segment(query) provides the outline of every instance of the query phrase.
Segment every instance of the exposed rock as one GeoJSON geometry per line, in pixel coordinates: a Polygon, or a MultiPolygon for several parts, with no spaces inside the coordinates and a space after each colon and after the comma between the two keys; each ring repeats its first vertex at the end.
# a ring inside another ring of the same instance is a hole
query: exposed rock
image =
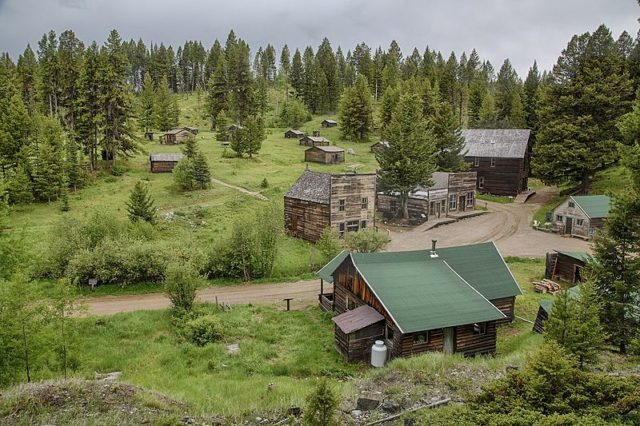
{"type": "Polygon", "coordinates": [[[302,413],[302,411],[300,407],[294,406],[295,407],[291,407],[287,410],[287,414],[292,416],[299,417],[302,413]]]}
{"type": "Polygon", "coordinates": [[[115,381],[119,380],[122,374],[123,373],[118,371],[116,372],[112,372],[103,374],[101,373],[95,372],[95,379],[101,381],[115,381]]]}
{"type": "Polygon", "coordinates": [[[226,352],[230,354],[235,355],[239,354],[240,350],[240,347],[238,343],[234,343],[226,346],[226,352]]]}
{"type": "Polygon", "coordinates": [[[394,400],[389,399],[385,399],[382,404],[381,406],[382,410],[388,413],[396,413],[400,411],[401,407],[399,403],[394,400]]]}
{"type": "Polygon", "coordinates": [[[380,400],[376,399],[361,397],[357,400],[356,408],[359,410],[368,411],[369,411],[377,409],[380,404],[380,400]]]}
{"type": "Polygon", "coordinates": [[[352,416],[357,418],[361,416],[362,416],[363,412],[361,410],[355,409],[357,410],[352,410],[351,413],[352,416]]]}

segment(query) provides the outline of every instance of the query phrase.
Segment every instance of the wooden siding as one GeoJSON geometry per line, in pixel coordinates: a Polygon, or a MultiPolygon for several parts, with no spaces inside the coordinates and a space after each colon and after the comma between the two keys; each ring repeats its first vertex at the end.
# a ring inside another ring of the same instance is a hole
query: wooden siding
{"type": "Polygon", "coordinates": [[[284,202],[285,230],[288,235],[314,242],[318,241],[324,229],[330,226],[330,217],[328,205],[293,198],[285,197],[284,202]]]}
{"type": "Polygon", "coordinates": [[[548,318],[548,313],[541,307],[540,306],[534,323],[533,330],[535,332],[539,333],[543,333],[544,331],[544,324],[545,322],[548,318]]]}
{"type": "Polygon", "coordinates": [[[580,281],[579,276],[576,276],[576,268],[584,268],[586,263],[570,256],[559,253],[548,253],[546,259],[545,278],[552,279],[560,278],[573,283],[580,281]]]}
{"type": "Polygon", "coordinates": [[[527,158],[494,158],[495,165],[491,166],[491,157],[477,157],[479,160],[479,165],[475,166],[476,157],[467,156],[465,159],[471,165],[471,170],[477,172],[477,188],[479,192],[488,193],[503,196],[515,196],[519,193],[527,189],[528,185],[529,167],[527,158]],[[484,185],[480,189],[480,181],[484,177],[484,185]]]}
{"type": "Polygon", "coordinates": [[[305,150],[305,162],[313,162],[327,164],[334,164],[343,163],[345,160],[345,151],[333,152],[326,152],[319,149],[312,148],[305,150]]]}
{"type": "Polygon", "coordinates": [[[512,322],[514,318],[515,302],[515,296],[512,297],[497,299],[490,300],[491,303],[498,308],[501,312],[507,316],[507,318],[499,320],[495,322],[499,325],[512,322]]]}
{"type": "Polygon", "coordinates": [[[150,169],[151,173],[170,173],[177,164],[177,161],[150,161],[150,169]]]}
{"type": "Polygon", "coordinates": [[[335,326],[336,347],[347,362],[366,361],[370,360],[371,348],[376,340],[382,339],[384,334],[384,322],[379,322],[360,330],[346,335],[339,327],[335,326]]]}
{"type": "MultiPolygon", "coordinates": [[[[448,187],[448,197],[455,194],[457,201],[455,210],[460,211],[474,210],[476,198],[475,194],[477,179],[477,172],[462,172],[460,173],[453,173],[449,174],[448,187]],[[467,203],[467,197],[469,193],[473,194],[471,203],[467,203]],[[465,203],[461,206],[461,202],[463,198],[465,203]]],[[[449,211],[449,204],[447,201],[447,211],[449,211]]]]}
{"type": "Polygon", "coordinates": [[[191,132],[187,131],[188,130],[184,130],[174,134],[170,133],[163,134],[160,138],[160,144],[177,144],[181,143],[186,139],[191,136],[191,132]]]}
{"type": "Polygon", "coordinates": [[[316,146],[328,146],[330,145],[330,141],[325,139],[326,140],[320,141],[315,141],[308,136],[305,136],[299,140],[299,144],[303,146],[307,146],[311,147],[316,146]]]}
{"type": "Polygon", "coordinates": [[[486,322],[486,333],[482,334],[475,334],[474,329],[474,324],[470,324],[456,327],[456,342],[455,353],[461,353],[465,356],[470,356],[478,354],[494,354],[496,351],[496,339],[497,341],[496,325],[495,321],[486,322]]]}
{"type": "Polygon", "coordinates": [[[587,238],[593,237],[595,230],[603,225],[603,219],[590,219],[577,204],[572,207],[568,206],[572,199],[568,198],[565,201],[553,210],[552,223],[555,225],[556,231],[563,235],[565,234],[587,238]],[[580,219],[582,224],[577,224],[580,219]],[[567,225],[570,220],[570,226],[567,225]]]}
{"type": "Polygon", "coordinates": [[[337,231],[340,232],[340,224],[344,224],[346,232],[347,222],[358,221],[358,229],[361,229],[362,222],[366,222],[366,228],[375,227],[376,180],[376,175],[372,174],[347,174],[343,175],[331,175],[330,218],[330,226],[337,231]],[[367,207],[363,208],[362,198],[367,198],[367,207]],[[344,210],[340,211],[341,200],[344,200],[344,210]]]}

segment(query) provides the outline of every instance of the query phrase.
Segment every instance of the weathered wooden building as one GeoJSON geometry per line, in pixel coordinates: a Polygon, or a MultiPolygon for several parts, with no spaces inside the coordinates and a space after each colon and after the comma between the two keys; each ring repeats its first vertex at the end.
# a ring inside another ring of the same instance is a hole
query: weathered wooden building
{"type": "Polygon", "coordinates": [[[552,280],[561,279],[574,283],[579,282],[582,280],[584,268],[591,257],[588,253],[582,252],[572,252],[555,250],[555,252],[547,253],[546,258],[545,277],[552,280]]]}
{"type": "Polygon", "coordinates": [[[299,130],[293,129],[289,129],[284,133],[284,137],[287,138],[294,138],[299,139],[305,137],[305,133],[299,130]]]}
{"type": "Polygon", "coordinates": [[[471,166],[471,170],[477,171],[477,187],[480,192],[506,196],[514,196],[528,189],[528,178],[530,174],[530,158],[532,146],[531,131],[527,129],[469,129],[461,131],[465,141],[465,159],[471,166]]]}
{"type": "Polygon", "coordinates": [[[342,236],[347,232],[351,232],[375,226],[375,198],[376,174],[334,174],[322,173],[305,170],[303,173],[284,196],[284,207],[285,229],[288,235],[314,242],[318,241],[325,228],[332,228],[342,236]]]}
{"type": "Polygon", "coordinates": [[[164,134],[160,136],[160,144],[177,144],[181,143],[193,134],[191,132],[183,128],[178,128],[167,131],[164,134]]]}
{"type": "Polygon", "coordinates": [[[553,210],[552,222],[556,231],[562,234],[580,237],[588,239],[592,238],[597,230],[603,227],[609,212],[611,204],[610,197],[603,195],[594,195],[590,196],[570,196],[561,204],[553,210]]]}
{"type": "Polygon", "coordinates": [[[196,135],[199,133],[199,129],[195,127],[187,127],[189,126],[183,128],[191,133],[191,134],[196,135]]]}
{"type": "Polygon", "coordinates": [[[336,347],[348,362],[368,359],[373,341],[384,340],[390,357],[409,356],[431,351],[469,355],[496,353],[496,325],[513,320],[515,297],[522,292],[493,242],[465,246],[437,249],[434,242],[433,250],[373,253],[353,253],[343,252],[318,272],[322,283],[319,299],[322,308],[334,310],[337,314],[334,318],[336,347]],[[333,282],[333,293],[324,293],[324,282],[333,282]]]}
{"type": "Polygon", "coordinates": [[[321,126],[325,128],[335,127],[337,126],[337,122],[334,120],[326,119],[321,122],[321,126]]]}
{"type": "Polygon", "coordinates": [[[370,146],[370,151],[374,153],[375,153],[385,148],[388,148],[389,146],[389,142],[384,140],[383,140],[375,143],[370,146]]]}
{"type": "MultiPolygon", "coordinates": [[[[476,172],[461,172],[457,173],[435,172],[432,176],[433,185],[429,187],[422,187],[410,195],[408,202],[409,214],[412,219],[419,222],[442,217],[454,212],[462,212],[475,209],[476,197],[476,172]]],[[[386,218],[394,218],[402,216],[400,201],[397,195],[390,193],[378,192],[377,207],[386,218]]]]}
{"type": "Polygon", "coordinates": [[[300,139],[299,144],[303,146],[328,146],[332,143],[327,139],[321,136],[304,136],[304,137],[300,139]]]}
{"type": "Polygon", "coordinates": [[[343,163],[345,160],[345,153],[344,149],[334,146],[314,146],[305,150],[305,162],[313,162],[327,164],[334,164],[343,163]]]}
{"type": "Polygon", "coordinates": [[[156,154],[150,154],[149,158],[150,166],[150,173],[170,173],[177,164],[183,157],[183,155],[179,153],[158,153],[156,154]]]}

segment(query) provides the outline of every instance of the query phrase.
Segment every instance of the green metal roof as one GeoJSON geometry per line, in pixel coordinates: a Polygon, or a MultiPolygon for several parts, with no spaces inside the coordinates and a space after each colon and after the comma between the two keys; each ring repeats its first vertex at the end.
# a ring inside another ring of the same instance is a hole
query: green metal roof
{"type": "Polygon", "coordinates": [[[351,253],[352,261],[369,286],[403,333],[407,333],[501,319],[505,318],[504,314],[457,274],[443,258],[429,258],[429,250],[420,252],[358,253],[351,253]]]}
{"type": "Polygon", "coordinates": [[[585,213],[590,218],[602,218],[607,217],[610,209],[610,197],[605,195],[592,195],[590,196],[573,196],[571,197],[575,202],[585,213]]]}
{"type": "Polygon", "coordinates": [[[330,283],[333,283],[333,273],[349,254],[349,252],[344,250],[340,253],[316,273],[322,279],[330,283]]]}
{"type": "Polygon", "coordinates": [[[592,256],[585,252],[578,252],[566,251],[554,250],[558,253],[572,258],[583,262],[589,262],[592,258],[592,256]]]}
{"type": "MultiPolygon", "coordinates": [[[[580,287],[581,286],[577,285],[576,286],[569,288],[567,291],[570,299],[577,299],[580,295],[580,287]]],[[[548,314],[551,313],[553,304],[553,300],[543,300],[539,302],[539,304],[548,314]]]]}

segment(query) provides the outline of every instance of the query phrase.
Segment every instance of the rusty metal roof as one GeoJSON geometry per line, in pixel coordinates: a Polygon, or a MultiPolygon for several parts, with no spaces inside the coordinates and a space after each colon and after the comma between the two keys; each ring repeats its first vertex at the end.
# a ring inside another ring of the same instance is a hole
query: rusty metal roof
{"type": "Polygon", "coordinates": [[[336,316],[331,320],[346,334],[348,334],[357,331],[381,321],[384,320],[384,316],[382,315],[373,308],[367,305],[364,305],[336,316]]]}

